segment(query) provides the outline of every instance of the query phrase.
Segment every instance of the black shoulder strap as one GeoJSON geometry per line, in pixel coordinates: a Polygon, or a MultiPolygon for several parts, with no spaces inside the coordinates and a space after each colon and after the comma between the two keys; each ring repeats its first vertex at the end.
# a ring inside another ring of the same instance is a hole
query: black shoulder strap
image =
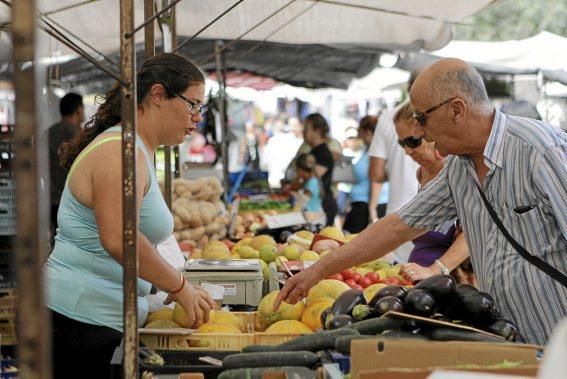
{"type": "Polygon", "coordinates": [[[502,233],[518,253],[526,260],[530,263],[567,288],[567,276],[556,269],[541,259],[531,254],[511,236],[501,221],[496,212],[486,197],[482,189],[478,183],[476,183],[477,188],[484,203],[491,217],[502,233]]]}

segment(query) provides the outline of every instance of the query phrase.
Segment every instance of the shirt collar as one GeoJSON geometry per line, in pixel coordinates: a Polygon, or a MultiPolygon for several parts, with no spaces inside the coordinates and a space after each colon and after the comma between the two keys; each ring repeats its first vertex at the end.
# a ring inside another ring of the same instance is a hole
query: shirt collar
{"type": "Polygon", "coordinates": [[[498,110],[495,110],[495,114],[494,119],[492,126],[491,132],[486,144],[483,155],[493,164],[500,168],[501,168],[503,163],[504,145],[504,141],[506,130],[506,115],[498,110]]]}

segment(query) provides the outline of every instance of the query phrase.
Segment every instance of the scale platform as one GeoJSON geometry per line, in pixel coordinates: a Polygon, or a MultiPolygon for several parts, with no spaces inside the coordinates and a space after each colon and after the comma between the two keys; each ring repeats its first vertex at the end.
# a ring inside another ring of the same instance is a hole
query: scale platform
{"type": "Polygon", "coordinates": [[[225,287],[225,292],[223,300],[223,305],[242,305],[257,306],[262,298],[263,278],[261,265],[255,260],[220,260],[190,259],[187,263],[184,273],[185,277],[190,283],[200,285],[204,283],[210,283],[225,287]]]}
{"type": "Polygon", "coordinates": [[[240,259],[236,260],[218,260],[196,259],[191,259],[187,262],[186,271],[257,271],[261,272],[262,268],[257,260],[244,260],[240,259]]]}

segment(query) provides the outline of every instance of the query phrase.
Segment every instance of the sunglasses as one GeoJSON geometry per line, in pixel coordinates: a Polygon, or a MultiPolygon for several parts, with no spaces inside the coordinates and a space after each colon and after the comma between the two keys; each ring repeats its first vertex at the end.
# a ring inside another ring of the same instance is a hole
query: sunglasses
{"type": "Polygon", "coordinates": [[[431,113],[440,108],[446,104],[458,98],[458,97],[455,96],[442,102],[442,103],[436,105],[430,108],[424,112],[415,112],[413,113],[413,117],[422,127],[425,126],[427,119],[427,115],[431,114],[431,113]]]}
{"type": "Polygon", "coordinates": [[[174,96],[185,102],[185,103],[190,106],[188,107],[189,111],[192,116],[196,116],[200,114],[206,110],[205,105],[195,102],[180,94],[177,94],[170,90],[167,85],[163,84],[167,91],[171,93],[174,96]]]}
{"type": "Polygon", "coordinates": [[[398,144],[403,148],[407,146],[407,147],[412,149],[416,148],[421,145],[422,141],[422,138],[414,138],[413,135],[402,140],[398,140],[398,144]]]}

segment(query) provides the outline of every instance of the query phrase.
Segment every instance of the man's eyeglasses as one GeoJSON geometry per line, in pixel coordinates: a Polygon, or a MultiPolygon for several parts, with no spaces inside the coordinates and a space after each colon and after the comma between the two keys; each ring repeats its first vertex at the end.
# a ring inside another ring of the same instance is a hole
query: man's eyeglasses
{"type": "Polygon", "coordinates": [[[167,85],[163,84],[163,85],[167,90],[169,92],[176,97],[183,101],[189,105],[189,111],[192,116],[196,116],[200,114],[205,111],[205,106],[196,102],[195,102],[180,94],[177,94],[170,90],[167,85]]]}
{"type": "Polygon", "coordinates": [[[423,113],[419,112],[415,112],[413,113],[413,117],[422,127],[425,126],[427,119],[427,115],[442,107],[444,105],[459,97],[457,97],[456,96],[446,100],[441,103],[430,108],[424,112],[423,113]]]}
{"type": "Polygon", "coordinates": [[[414,149],[421,145],[422,141],[422,138],[414,138],[413,135],[402,140],[398,140],[399,145],[403,148],[407,146],[408,147],[412,149],[414,149]]]}

